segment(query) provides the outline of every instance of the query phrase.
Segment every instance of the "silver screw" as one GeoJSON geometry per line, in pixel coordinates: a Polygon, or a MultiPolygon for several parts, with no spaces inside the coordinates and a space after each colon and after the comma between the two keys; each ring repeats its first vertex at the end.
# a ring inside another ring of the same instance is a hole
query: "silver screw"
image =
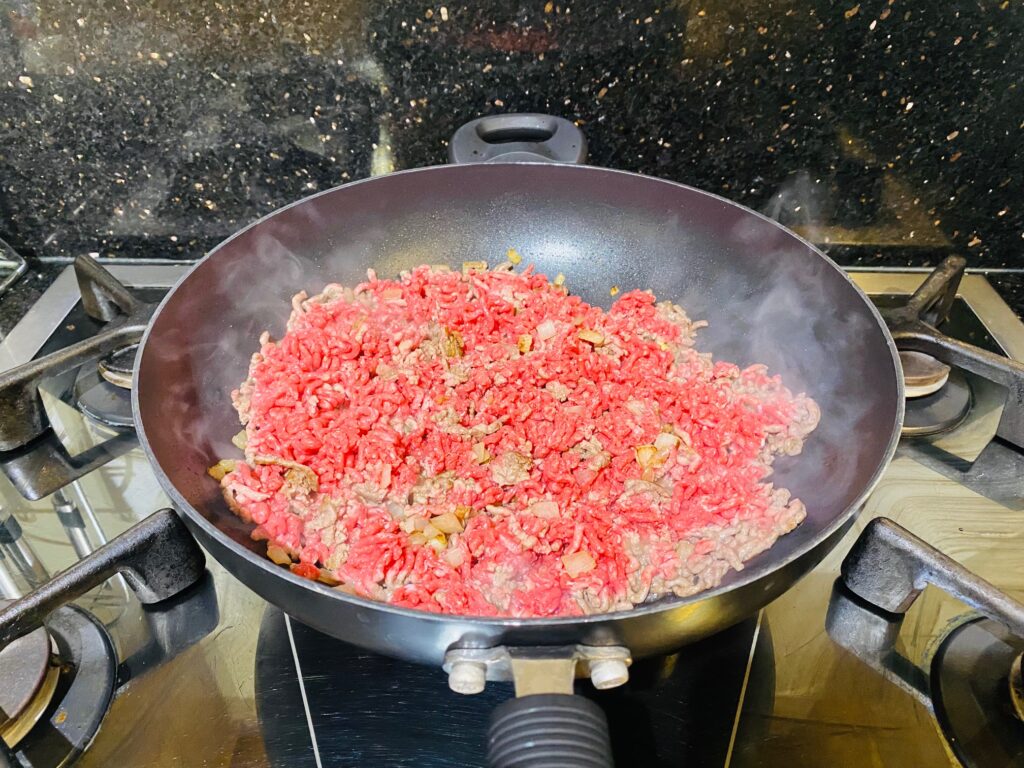
{"type": "Polygon", "coordinates": [[[603,690],[621,686],[627,682],[629,675],[626,663],[620,659],[603,659],[590,662],[590,677],[595,688],[603,690]]]}
{"type": "Polygon", "coordinates": [[[457,693],[468,695],[478,694],[484,691],[486,684],[486,666],[482,663],[470,661],[459,661],[452,664],[449,674],[449,686],[451,690],[457,693]]]}

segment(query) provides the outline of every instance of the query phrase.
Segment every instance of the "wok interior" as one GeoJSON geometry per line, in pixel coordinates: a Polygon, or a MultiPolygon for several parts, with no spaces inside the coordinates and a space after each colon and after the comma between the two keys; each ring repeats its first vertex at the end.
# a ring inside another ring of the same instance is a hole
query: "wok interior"
{"type": "Polygon", "coordinates": [[[765,363],[794,391],[807,391],[821,407],[822,420],[799,457],[778,459],[773,480],[806,502],[808,517],[801,526],[724,583],[757,575],[814,544],[863,493],[884,461],[899,420],[897,372],[886,334],[864,300],[841,272],[804,242],[768,220],[713,196],[658,180],[593,168],[540,165],[479,165],[442,167],[384,177],[329,191],[277,212],[217,248],[170,295],[153,321],[138,368],[138,423],[161,470],[188,504],[238,543],[261,556],[264,546],[249,540],[249,527],[231,514],[205,470],[219,459],[238,455],[229,440],[240,428],[229,394],[243,380],[260,332],[282,335],[293,295],[302,289],[315,294],[329,281],[355,285],[371,266],[383,278],[423,263],[500,262],[510,246],[550,277],[564,272],[569,289],[596,305],[610,306],[610,287],[650,289],[711,325],[699,333],[697,348],[738,364],[765,363]]]}

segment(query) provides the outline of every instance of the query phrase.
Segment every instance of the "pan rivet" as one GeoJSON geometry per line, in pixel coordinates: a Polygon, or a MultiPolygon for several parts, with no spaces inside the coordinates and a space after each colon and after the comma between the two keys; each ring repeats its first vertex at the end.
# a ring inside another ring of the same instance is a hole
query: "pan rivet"
{"type": "Polygon", "coordinates": [[[449,673],[449,687],[456,693],[471,695],[483,692],[486,685],[486,666],[481,663],[469,661],[460,661],[453,664],[449,673]]]}
{"type": "Polygon", "coordinates": [[[613,688],[625,684],[629,677],[627,665],[622,659],[605,659],[590,662],[590,677],[595,688],[602,690],[613,688]]]}

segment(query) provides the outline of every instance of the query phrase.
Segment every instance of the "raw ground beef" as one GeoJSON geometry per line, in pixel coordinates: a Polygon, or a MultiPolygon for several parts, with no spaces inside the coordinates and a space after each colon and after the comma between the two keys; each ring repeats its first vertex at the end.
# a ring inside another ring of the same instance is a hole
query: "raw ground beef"
{"type": "Polygon", "coordinates": [[[474,262],[459,272],[424,265],[391,281],[370,277],[353,289],[331,284],[315,297],[298,294],[285,336],[276,342],[264,334],[246,380],[232,396],[245,428],[236,440],[246,458],[223,461],[211,469],[233,511],[256,525],[252,537],[267,540],[269,557],[299,573],[366,597],[423,610],[482,616],[576,615],[624,609],[664,594],[690,595],[708,588],[802,522],[805,507],[766,479],[775,454],[796,454],[819,419],[818,407],[805,394],[794,396],[761,365],[743,369],[694,350],[695,323],[679,307],[640,290],[626,293],[605,313],[529,269],[514,273],[511,262],[491,271],[474,262]]]}

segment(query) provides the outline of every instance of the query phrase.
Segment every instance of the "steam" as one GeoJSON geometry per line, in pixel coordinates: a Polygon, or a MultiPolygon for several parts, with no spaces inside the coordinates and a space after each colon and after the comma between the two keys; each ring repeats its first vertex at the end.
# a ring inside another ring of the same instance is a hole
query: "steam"
{"type": "Polygon", "coordinates": [[[851,495],[851,489],[865,486],[874,467],[865,458],[873,452],[876,456],[890,437],[895,396],[890,361],[884,349],[879,324],[846,277],[824,259],[803,248],[803,254],[779,228],[772,234],[766,221],[752,218],[738,221],[729,238],[748,254],[741,268],[716,270],[702,290],[692,294],[691,316],[709,321],[709,327],[698,335],[697,347],[717,357],[744,365],[762,362],[794,393],[804,392],[816,401],[822,410],[821,421],[799,457],[777,459],[773,482],[792,491],[806,503],[809,515],[832,515],[851,495]]]}
{"type": "Polygon", "coordinates": [[[764,208],[763,213],[772,219],[790,228],[797,230],[811,242],[820,242],[820,228],[819,223],[826,220],[825,208],[828,204],[827,196],[820,181],[813,179],[808,171],[802,170],[793,174],[780,185],[779,189],[764,208]]]}

